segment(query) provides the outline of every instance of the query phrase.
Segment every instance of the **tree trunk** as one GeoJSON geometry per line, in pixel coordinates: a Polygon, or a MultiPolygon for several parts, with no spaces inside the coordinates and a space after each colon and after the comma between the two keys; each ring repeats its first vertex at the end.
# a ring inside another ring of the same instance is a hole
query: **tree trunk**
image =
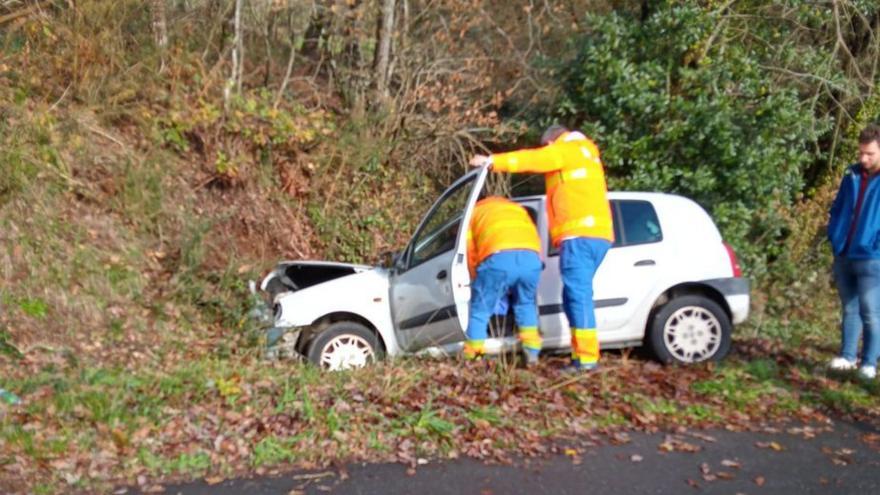
{"type": "Polygon", "coordinates": [[[640,8],[640,21],[644,24],[649,18],[652,13],[651,4],[651,0],[642,0],[640,8]]]}
{"type": "Polygon", "coordinates": [[[374,76],[376,95],[376,99],[380,100],[388,96],[388,89],[389,69],[391,57],[391,48],[394,26],[394,15],[396,4],[396,0],[381,0],[381,6],[379,23],[377,37],[377,48],[374,60],[374,76]]]}
{"type": "Polygon", "coordinates": [[[167,18],[165,0],[151,0],[152,20],[152,25],[154,41],[159,51],[160,57],[160,64],[159,73],[164,72],[166,65],[166,54],[168,43],[167,18]]]}
{"type": "Polygon", "coordinates": [[[229,99],[234,89],[237,94],[240,90],[241,86],[243,51],[242,31],[241,22],[241,13],[243,0],[235,0],[235,7],[233,20],[234,24],[234,33],[233,46],[231,52],[231,59],[232,65],[229,79],[228,79],[224,89],[224,104],[228,105],[229,99]]]}

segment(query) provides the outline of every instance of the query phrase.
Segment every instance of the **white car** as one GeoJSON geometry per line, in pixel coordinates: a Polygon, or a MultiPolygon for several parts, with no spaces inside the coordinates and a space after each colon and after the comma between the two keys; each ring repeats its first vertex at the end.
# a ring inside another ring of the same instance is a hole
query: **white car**
{"type": "MultiPolygon", "coordinates": [[[[464,341],[470,295],[465,236],[472,212],[489,170],[481,167],[458,179],[433,205],[416,230],[406,248],[386,267],[310,261],[281,262],[258,286],[273,307],[273,326],[267,334],[274,352],[305,356],[309,361],[331,370],[362,366],[381,357],[421,352],[456,353],[464,341]]],[[[732,324],[743,323],[749,312],[749,281],[742,276],[733,251],[723,240],[709,215],[696,202],[680,196],[660,193],[610,192],[609,198],[612,208],[616,242],[608,252],[594,279],[594,293],[600,344],[603,349],[647,345],[661,362],[690,363],[724,358],[731,344],[732,324]]],[[[569,351],[571,333],[560,302],[562,289],[556,250],[550,246],[544,195],[513,198],[533,214],[542,238],[545,266],[539,286],[538,304],[545,351],[569,351]]],[[[512,317],[496,319],[495,337],[487,341],[487,352],[500,352],[517,347],[512,317]]]]}

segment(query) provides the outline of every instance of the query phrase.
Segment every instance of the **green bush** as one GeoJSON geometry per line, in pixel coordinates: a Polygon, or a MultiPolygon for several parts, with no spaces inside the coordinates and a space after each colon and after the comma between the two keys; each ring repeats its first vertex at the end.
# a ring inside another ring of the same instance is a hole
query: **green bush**
{"type": "Polygon", "coordinates": [[[678,193],[694,198],[713,215],[726,239],[735,246],[751,276],[764,274],[768,261],[779,255],[786,232],[785,214],[803,188],[803,169],[816,159],[811,148],[829,123],[813,114],[808,100],[802,99],[795,87],[779,86],[757,55],[742,43],[720,43],[714,38],[717,15],[696,5],[663,2],[644,20],[622,11],[588,17],[589,32],[576,41],[576,56],[557,67],[563,89],[555,113],[565,121],[582,128],[599,142],[608,172],[610,187],[678,193]]]}

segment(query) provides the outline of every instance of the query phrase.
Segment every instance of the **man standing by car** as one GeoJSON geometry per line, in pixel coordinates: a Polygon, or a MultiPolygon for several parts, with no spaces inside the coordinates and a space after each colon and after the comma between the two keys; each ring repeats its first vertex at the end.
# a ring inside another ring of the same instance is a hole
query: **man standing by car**
{"type": "Polygon", "coordinates": [[[604,171],[596,144],[579,132],[572,132],[562,126],[554,125],[547,129],[541,139],[542,147],[495,154],[489,156],[477,155],[470,160],[473,166],[490,165],[495,172],[521,173],[545,173],[547,204],[552,243],[560,250],[560,269],[563,285],[563,307],[571,328],[572,370],[590,370],[598,366],[599,348],[593,299],[593,277],[614,239],[611,214],[604,171]]]}
{"type": "Polygon", "coordinates": [[[830,368],[834,370],[853,370],[859,365],[856,359],[860,335],[864,335],[860,364],[858,372],[862,378],[875,379],[877,362],[880,351],[880,182],[877,178],[877,173],[880,169],[880,126],[872,123],[859,134],[859,162],[850,166],[843,177],[836,197],[831,207],[828,232],[834,255],[833,272],[842,306],[842,342],[840,355],[831,361],[830,368]]]}
{"type": "Polygon", "coordinates": [[[508,291],[512,290],[514,315],[527,364],[537,363],[542,343],[538,328],[538,316],[536,304],[536,294],[542,268],[540,238],[536,228],[525,208],[509,200],[499,197],[488,197],[478,202],[473,211],[468,233],[468,265],[472,279],[469,317],[464,354],[467,359],[474,359],[483,354],[489,320],[499,301],[508,291]]]}

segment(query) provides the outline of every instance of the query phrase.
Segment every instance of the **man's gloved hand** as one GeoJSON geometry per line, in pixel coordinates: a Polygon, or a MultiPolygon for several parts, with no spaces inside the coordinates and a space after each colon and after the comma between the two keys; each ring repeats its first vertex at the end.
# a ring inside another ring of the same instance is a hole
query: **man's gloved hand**
{"type": "Polygon", "coordinates": [[[486,155],[476,154],[471,158],[469,162],[470,166],[475,167],[480,167],[486,165],[491,165],[491,157],[486,155]]]}

